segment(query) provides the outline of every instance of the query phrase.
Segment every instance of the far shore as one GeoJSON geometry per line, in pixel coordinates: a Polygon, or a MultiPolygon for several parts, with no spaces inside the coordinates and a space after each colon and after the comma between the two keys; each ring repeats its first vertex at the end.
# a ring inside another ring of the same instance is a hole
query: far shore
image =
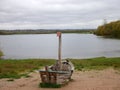
{"type": "Polygon", "coordinates": [[[0,35],[8,35],[21,34],[53,34],[57,32],[68,33],[85,33],[83,34],[90,33],[94,33],[95,29],[62,29],[64,30],[58,29],[54,30],[44,29],[33,30],[27,29],[29,30],[0,30],[0,35]]]}

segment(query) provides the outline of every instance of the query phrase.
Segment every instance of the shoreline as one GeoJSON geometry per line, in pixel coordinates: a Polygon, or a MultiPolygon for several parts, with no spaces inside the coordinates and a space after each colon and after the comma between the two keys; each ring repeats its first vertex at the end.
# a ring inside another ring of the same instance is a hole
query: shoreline
{"type": "MultiPolygon", "coordinates": [[[[29,72],[31,72],[35,70],[41,69],[43,67],[47,65],[49,66],[57,62],[56,61],[55,59],[16,59],[18,60],[14,59],[12,59],[2,60],[1,58],[0,63],[0,79],[3,78],[19,78],[23,76],[26,76],[27,77],[29,72]]],[[[112,68],[116,70],[120,70],[120,57],[114,58],[116,57],[112,58],[100,57],[95,57],[97,58],[81,59],[67,59],[70,60],[72,62],[75,68],[75,70],[81,71],[92,70],[102,70],[108,68],[112,68]]]]}
{"type": "MultiPolygon", "coordinates": [[[[57,88],[57,90],[120,90],[120,57],[118,58],[112,58],[98,57],[100,58],[83,59],[85,60],[79,59],[70,59],[70,61],[74,64],[75,68],[75,70],[73,73],[72,77],[72,81],[70,82],[66,85],[60,88],[57,88]]],[[[53,88],[40,88],[39,85],[40,81],[41,83],[40,75],[38,71],[46,65],[53,65],[51,64],[55,63],[55,59],[50,59],[52,60],[46,59],[32,59],[34,60],[29,59],[25,60],[0,60],[0,90],[53,90],[53,88]]]]}
{"type": "MultiPolygon", "coordinates": [[[[120,90],[120,72],[117,71],[111,68],[107,68],[109,69],[99,70],[101,71],[96,70],[84,71],[75,71],[72,76],[72,78],[73,80],[66,85],[60,88],[57,88],[57,90],[120,90]]],[[[39,84],[41,81],[38,71],[34,71],[36,72],[29,73],[30,77],[26,78],[23,77],[19,79],[15,79],[14,81],[6,81],[9,79],[0,79],[0,90],[9,90],[7,89],[12,90],[53,90],[53,88],[41,88],[40,89],[39,84]]]]}
{"type": "MultiPolygon", "coordinates": [[[[42,59],[46,60],[50,60],[48,59],[53,60],[57,60],[57,58],[4,58],[4,55],[3,57],[2,55],[3,59],[2,57],[0,60],[30,60],[34,59],[39,60],[44,60],[42,59]]],[[[99,58],[120,58],[120,56],[97,56],[99,57],[95,56],[97,57],[91,57],[77,58],[63,58],[63,61],[65,59],[69,59],[82,60],[90,59],[99,58]]]]}

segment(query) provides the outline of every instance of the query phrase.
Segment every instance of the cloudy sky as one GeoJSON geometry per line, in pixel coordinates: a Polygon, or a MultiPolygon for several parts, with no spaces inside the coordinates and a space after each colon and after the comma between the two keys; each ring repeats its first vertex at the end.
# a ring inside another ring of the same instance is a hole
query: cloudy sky
{"type": "Polygon", "coordinates": [[[108,23],[109,22],[115,20],[119,20],[120,18],[120,0],[0,0],[0,29],[80,29],[93,28],[97,28],[97,26],[103,24],[103,19],[106,19],[108,23]]]}

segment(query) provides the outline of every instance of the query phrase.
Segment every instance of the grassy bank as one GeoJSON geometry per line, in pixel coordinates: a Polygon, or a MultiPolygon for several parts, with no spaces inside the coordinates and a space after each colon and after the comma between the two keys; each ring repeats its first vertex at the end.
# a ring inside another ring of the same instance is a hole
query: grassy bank
{"type": "Polygon", "coordinates": [[[110,67],[115,69],[120,70],[120,57],[118,58],[110,58],[101,57],[97,58],[86,59],[82,60],[78,59],[73,59],[71,60],[74,65],[75,65],[75,69],[78,70],[82,71],[83,70],[92,70],[90,69],[96,70],[100,70],[108,68],[110,68],[110,67]]]}
{"type": "Polygon", "coordinates": [[[42,59],[26,59],[24,60],[0,60],[0,78],[20,78],[22,76],[27,76],[27,73],[40,68],[46,65],[50,65],[54,63],[55,61],[51,59],[52,60],[48,59],[50,60],[42,59]]]}
{"type": "MultiPolygon", "coordinates": [[[[27,73],[37,69],[37,70],[46,65],[51,65],[55,63],[55,60],[51,59],[27,59],[23,60],[0,60],[0,78],[21,78],[19,77],[24,76],[28,77],[27,74],[27,73]]],[[[99,70],[111,67],[115,69],[116,69],[120,70],[120,58],[109,58],[102,57],[98,58],[94,58],[88,59],[81,60],[83,59],[70,59],[74,65],[76,70],[81,70],[79,71],[87,70],[96,69],[94,70],[99,70]]]]}

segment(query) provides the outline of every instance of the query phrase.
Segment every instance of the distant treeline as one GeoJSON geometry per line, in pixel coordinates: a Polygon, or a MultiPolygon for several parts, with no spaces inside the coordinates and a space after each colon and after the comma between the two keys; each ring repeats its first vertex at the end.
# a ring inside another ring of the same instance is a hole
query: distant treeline
{"type": "Polygon", "coordinates": [[[111,22],[107,24],[105,24],[101,26],[99,26],[95,32],[96,35],[108,37],[116,38],[120,38],[120,20],[112,22],[111,22]]]}
{"type": "Polygon", "coordinates": [[[0,30],[0,35],[6,35],[19,34],[48,34],[55,33],[59,31],[63,33],[92,33],[96,30],[94,29],[81,29],[83,30],[79,29],[73,30],[72,29],[60,30],[50,30],[42,29],[32,30],[28,29],[30,30],[0,30]]]}

